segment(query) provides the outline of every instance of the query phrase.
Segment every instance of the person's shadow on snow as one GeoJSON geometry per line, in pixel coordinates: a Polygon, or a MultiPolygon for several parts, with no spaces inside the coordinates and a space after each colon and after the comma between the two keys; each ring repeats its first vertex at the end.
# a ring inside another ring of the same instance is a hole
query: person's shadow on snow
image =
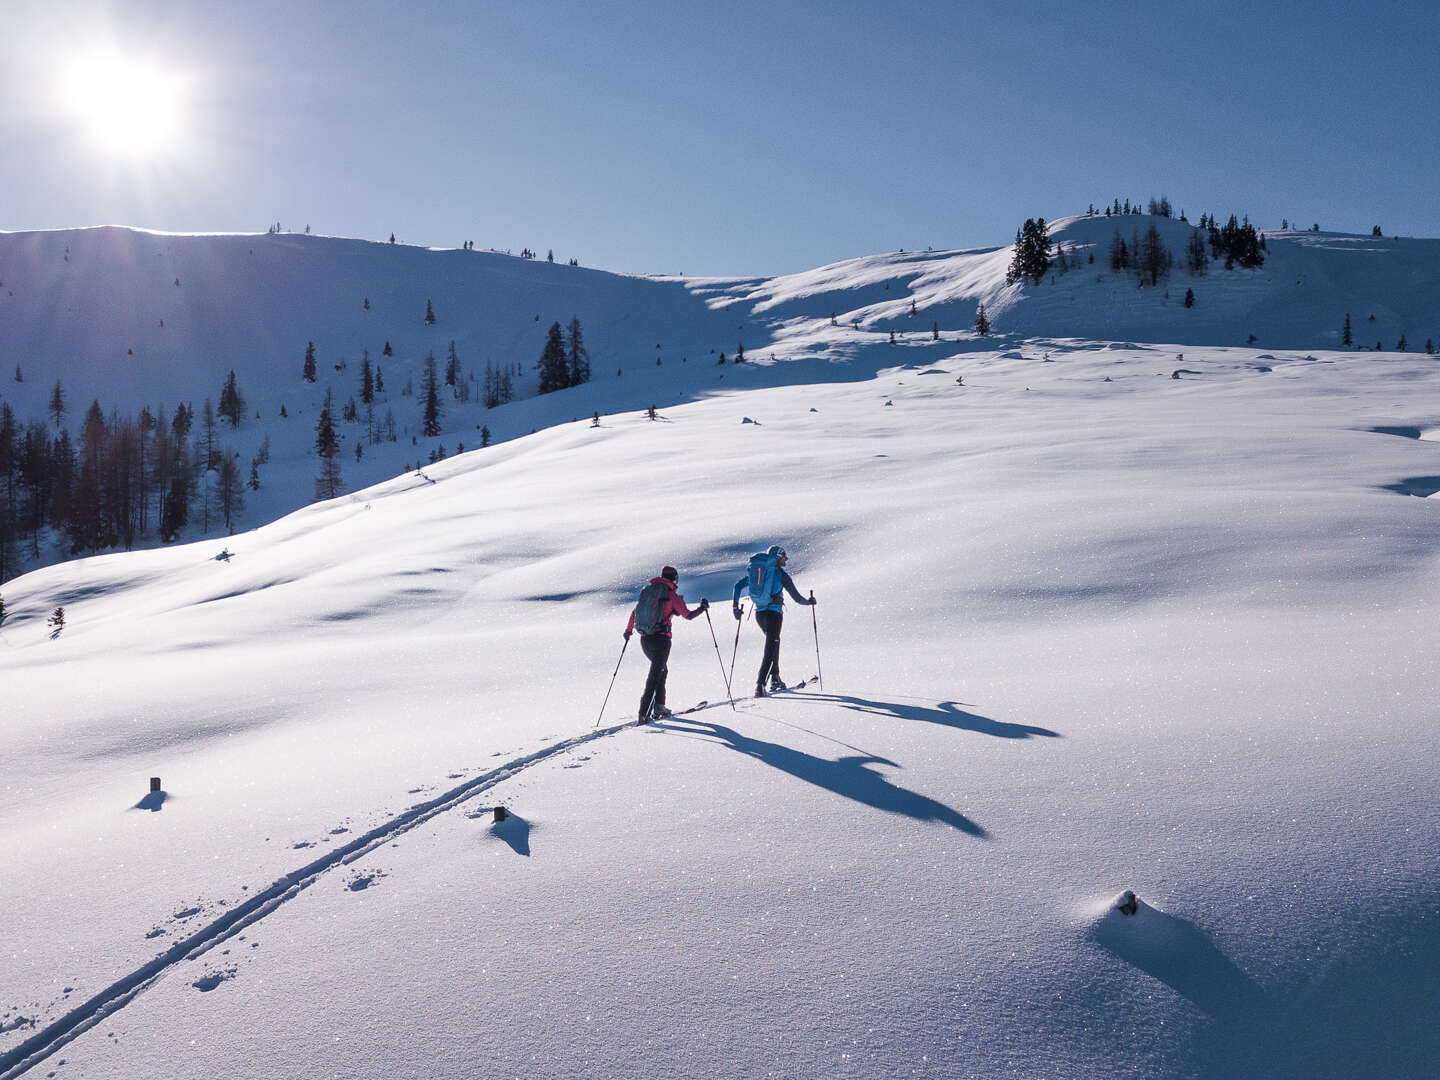
{"type": "Polygon", "coordinates": [[[977,838],[989,838],[986,830],[957,811],[935,800],[894,784],[872,766],[881,765],[899,768],[893,761],[870,755],[853,755],[831,761],[779,744],[744,735],[724,725],[699,721],[677,716],[653,725],[682,732],[712,736],[731,748],[788,774],[874,808],[920,820],[939,821],[977,838]]]}
{"type": "Polygon", "coordinates": [[[970,731],[1001,738],[1024,739],[1035,737],[1060,738],[1060,733],[1045,728],[997,721],[962,709],[959,702],[942,702],[935,706],[876,701],[848,695],[805,692],[798,700],[830,702],[851,710],[894,717],[898,719],[929,723],[970,731]]]}

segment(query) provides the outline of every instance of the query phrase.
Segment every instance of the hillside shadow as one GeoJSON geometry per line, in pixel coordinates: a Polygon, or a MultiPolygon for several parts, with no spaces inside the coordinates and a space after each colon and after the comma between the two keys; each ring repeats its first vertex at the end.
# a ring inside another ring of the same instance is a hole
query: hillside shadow
{"type": "Polygon", "coordinates": [[[960,703],[949,701],[934,706],[878,701],[847,695],[806,692],[802,700],[834,703],[850,710],[892,717],[903,720],[928,723],[1009,739],[1027,739],[1033,737],[1061,738],[1060,733],[1041,727],[1002,722],[961,709],[960,703]]]}
{"type": "Polygon", "coordinates": [[[923,821],[937,821],[977,838],[989,838],[987,830],[957,811],[933,799],[894,784],[872,766],[879,765],[900,768],[895,762],[871,755],[851,755],[832,761],[776,743],[750,737],[722,724],[675,717],[653,725],[658,728],[707,735],[735,750],[782,772],[873,808],[923,821]]]}

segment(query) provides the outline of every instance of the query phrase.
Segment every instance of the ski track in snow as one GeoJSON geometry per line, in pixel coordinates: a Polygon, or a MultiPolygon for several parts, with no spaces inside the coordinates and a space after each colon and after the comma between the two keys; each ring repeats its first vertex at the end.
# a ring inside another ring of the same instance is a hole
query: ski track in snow
{"type": "MultiPolygon", "coordinates": [[[[113,1015],[183,962],[194,959],[271,914],[335,868],[350,864],[408,831],[460,805],[530,767],[594,741],[636,726],[632,720],[560,741],[507,762],[389,820],[342,847],[286,875],[103,990],[0,1057],[0,1080],[19,1077],[104,1019],[113,1015]]],[[[208,972],[192,985],[206,993],[235,975],[233,967],[217,972],[208,972]]],[[[377,873],[358,877],[346,885],[352,891],[359,891],[385,875],[377,873]]],[[[199,908],[175,916],[198,914],[199,908]]]]}

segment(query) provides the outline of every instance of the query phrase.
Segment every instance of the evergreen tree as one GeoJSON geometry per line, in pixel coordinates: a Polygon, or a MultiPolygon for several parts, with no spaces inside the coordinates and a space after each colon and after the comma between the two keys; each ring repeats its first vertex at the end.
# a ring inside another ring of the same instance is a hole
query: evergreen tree
{"type": "Polygon", "coordinates": [[[1112,272],[1118,273],[1129,268],[1130,264],[1130,254],[1126,244],[1117,226],[1109,248],[1109,262],[1112,272]]]}
{"type": "Polygon", "coordinates": [[[982,301],[978,306],[976,319],[974,326],[975,332],[981,336],[986,336],[990,333],[991,325],[982,301]]]}
{"type": "Polygon", "coordinates": [[[440,381],[436,359],[432,353],[427,356],[424,365],[422,378],[423,408],[423,418],[422,433],[427,437],[434,437],[441,434],[439,385],[440,381]]]}
{"type": "Polygon", "coordinates": [[[315,490],[316,500],[325,500],[334,498],[342,492],[339,445],[333,421],[333,393],[328,389],[316,428],[317,436],[315,446],[321,461],[321,471],[316,481],[315,490]]]}
{"type": "Polygon", "coordinates": [[[481,447],[484,448],[490,446],[491,436],[490,429],[486,426],[482,426],[481,433],[481,447]]]}
{"type": "Polygon", "coordinates": [[[361,402],[367,406],[373,405],[375,398],[375,383],[367,348],[363,353],[361,373],[361,402]]]}
{"type": "Polygon", "coordinates": [[[316,382],[317,371],[315,352],[313,341],[307,342],[302,371],[303,376],[305,380],[312,383],[316,382]]]}
{"type": "Polygon", "coordinates": [[[426,306],[426,312],[424,320],[427,325],[435,325],[436,319],[430,299],[427,297],[426,306]]]}
{"type": "Polygon", "coordinates": [[[60,429],[65,407],[65,399],[61,383],[58,379],[51,395],[49,406],[49,411],[53,416],[56,429],[60,429]]]}
{"type": "Polygon", "coordinates": [[[229,420],[233,429],[239,427],[246,408],[246,403],[237,386],[235,373],[232,369],[229,373],[219,398],[218,412],[221,417],[229,420]]]}
{"type": "Polygon", "coordinates": [[[1007,281],[1011,283],[1028,279],[1032,284],[1038,284],[1051,265],[1051,253],[1047,227],[1044,218],[1029,219],[1017,230],[1014,254],[1007,275],[1007,281]]]}
{"type": "Polygon", "coordinates": [[[1400,352],[1404,352],[1408,351],[1408,342],[1406,337],[1403,333],[1397,343],[1396,350],[1400,352]]]}
{"type": "Polygon", "coordinates": [[[455,341],[451,339],[448,349],[448,357],[445,372],[445,385],[452,387],[456,386],[460,373],[460,366],[455,341]]]}
{"type": "Polygon", "coordinates": [[[580,320],[573,315],[567,328],[566,345],[569,386],[577,386],[589,381],[591,373],[589,356],[584,344],[580,320]]]}
{"type": "Polygon", "coordinates": [[[1195,304],[1195,296],[1192,288],[1187,288],[1184,303],[1185,308],[1193,308],[1195,304]]]}
{"type": "Polygon", "coordinates": [[[546,344],[536,367],[539,373],[539,393],[544,394],[569,386],[569,373],[566,352],[561,325],[555,321],[548,331],[546,344]]]}
{"type": "Polygon", "coordinates": [[[1347,347],[1354,345],[1351,324],[1351,317],[1348,311],[1345,316],[1342,333],[1342,344],[1347,347]]]}

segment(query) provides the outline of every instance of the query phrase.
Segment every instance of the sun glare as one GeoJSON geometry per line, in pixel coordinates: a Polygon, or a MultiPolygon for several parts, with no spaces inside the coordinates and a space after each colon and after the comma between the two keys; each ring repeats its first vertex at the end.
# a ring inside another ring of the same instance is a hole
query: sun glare
{"type": "Polygon", "coordinates": [[[141,61],[112,53],[97,53],[80,59],[69,69],[64,90],[67,107],[93,141],[110,153],[146,157],[172,149],[181,125],[181,89],[179,79],[141,61]]]}

